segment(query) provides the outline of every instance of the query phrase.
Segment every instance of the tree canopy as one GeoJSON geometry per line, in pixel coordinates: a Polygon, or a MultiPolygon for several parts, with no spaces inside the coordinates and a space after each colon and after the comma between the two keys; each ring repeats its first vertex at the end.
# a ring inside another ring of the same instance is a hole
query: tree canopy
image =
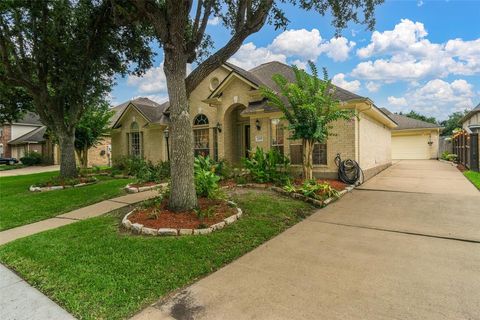
{"type": "Polygon", "coordinates": [[[61,156],[61,175],[65,177],[76,176],[76,169],[74,147],[75,128],[87,106],[106,94],[111,88],[116,74],[125,74],[129,71],[139,74],[151,65],[151,52],[144,27],[137,22],[122,26],[118,25],[113,9],[113,0],[45,0],[39,1],[17,0],[5,0],[0,3],[0,83],[11,88],[22,88],[32,98],[33,106],[44,124],[54,131],[60,142],[61,156]]]}
{"type": "Polygon", "coordinates": [[[404,113],[400,112],[399,114],[407,117],[423,121],[434,124],[438,124],[438,122],[435,117],[429,117],[421,114],[415,111],[411,110],[410,112],[406,113],[404,113]]]}
{"type": "Polygon", "coordinates": [[[441,134],[443,136],[448,136],[452,135],[454,129],[461,128],[462,124],[461,125],[460,120],[468,113],[468,109],[464,111],[454,112],[448,116],[448,118],[440,123],[440,125],[444,127],[441,134]]]}

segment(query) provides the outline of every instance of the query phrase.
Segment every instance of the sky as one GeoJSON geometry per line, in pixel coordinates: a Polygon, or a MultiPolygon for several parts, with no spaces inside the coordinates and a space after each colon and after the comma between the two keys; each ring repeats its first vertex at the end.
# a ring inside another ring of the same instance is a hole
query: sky
{"type": "MultiPolygon", "coordinates": [[[[241,48],[229,61],[247,70],[266,62],[275,60],[305,68],[307,60],[314,61],[318,68],[325,67],[336,85],[370,99],[379,107],[385,107],[394,112],[407,112],[411,110],[443,120],[451,113],[473,108],[480,103],[480,0],[462,1],[449,0],[387,1],[376,9],[376,25],[372,32],[363,25],[349,24],[348,28],[342,30],[340,37],[335,37],[335,30],[331,25],[331,16],[323,17],[313,12],[307,12],[285,4],[286,14],[290,22],[285,30],[276,30],[267,24],[262,30],[246,39],[241,48]]],[[[129,76],[117,79],[110,98],[113,106],[136,97],[143,96],[161,102],[168,100],[165,76],[163,72],[163,54],[156,44],[152,43],[156,55],[154,66],[141,77],[129,76]]],[[[211,18],[207,30],[218,49],[229,39],[230,34],[218,20],[211,18]]]]}

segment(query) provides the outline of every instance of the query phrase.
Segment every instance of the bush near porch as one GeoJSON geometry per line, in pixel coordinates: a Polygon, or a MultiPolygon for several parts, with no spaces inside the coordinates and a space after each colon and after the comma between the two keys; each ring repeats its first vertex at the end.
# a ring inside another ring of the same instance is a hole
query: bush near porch
{"type": "Polygon", "coordinates": [[[87,220],[18,240],[0,247],[0,261],[19,273],[26,280],[70,312],[79,319],[125,319],[172,291],[187,285],[243,255],[301,220],[312,212],[312,207],[305,203],[280,196],[272,192],[243,190],[232,197],[244,211],[243,217],[234,224],[210,234],[201,236],[165,237],[153,237],[133,236],[119,232],[118,227],[125,211],[87,220]]]}
{"type": "Polygon", "coordinates": [[[29,187],[34,184],[45,182],[52,179],[59,174],[57,172],[43,173],[19,176],[5,177],[0,178],[0,230],[4,230],[42,220],[56,216],[69,211],[120,195],[125,194],[122,188],[132,179],[116,179],[106,176],[98,176],[98,183],[80,188],[74,188],[49,192],[41,192],[37,193],[29,191],[29,187]]]}

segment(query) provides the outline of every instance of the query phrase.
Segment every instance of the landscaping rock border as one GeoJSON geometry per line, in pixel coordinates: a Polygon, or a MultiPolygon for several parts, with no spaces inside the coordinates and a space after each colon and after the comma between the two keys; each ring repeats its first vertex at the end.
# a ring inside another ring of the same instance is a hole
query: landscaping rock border
{"type": "Polygon", "coordinates": [[[134,187],[130,185],[132,184],[127,184],[127,186],[123,189],[128,193],[136,193],[150,190],[161,187],[165,187],[169,184],[167,183],[160,183],[155,185],[140,187],[134,187]]]}
{"type": "Polygon", "coordinates": [[[97,178],[96,180],[91,182],[85,183],[81,183],[74,185],[59,186],[41,187],[37,187],[33,185],[30,186],[29,191],[34,192],[43,192],[50,191],[67,189],[72,188],[76,188],[91,185],[95,184],[99,181],[98,180],[97,178]]]}
{"type": "Polygon", "coordinates": [[[237,210],[237,214],[232,215],[226,218],[222,221],[215,224],[207,228],[197,229],[184,229],[162,228],[156,229],[145,227],[144,225],[137,223],[133,223],[127,218],[136,211],[135,209],[126,214],[122,220],[122,224],[127,230],[131,230],[133,233],[145,235],[156,236],[172,236],[195,235],[199,235],[208,234],[214,231],[219,230],[230,224],[231,224],[238,220],[243,214],[242,210],[232,201],[228,201],[228,203],[235,206],[237,210]]]}

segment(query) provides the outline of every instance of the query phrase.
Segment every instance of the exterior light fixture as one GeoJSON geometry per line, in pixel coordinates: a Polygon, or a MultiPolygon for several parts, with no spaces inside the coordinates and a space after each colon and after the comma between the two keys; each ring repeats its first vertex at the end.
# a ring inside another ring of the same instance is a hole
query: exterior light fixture
{"type": "Polygon", "coordinates": [[[167,159],[168,161],[170,160],[169,149],[169,131],[168,126],[164,131],[164,136],[166,140],[167,155],[167,159]]]}
{"type": "Polygon", "coordinates": [[[275,118],[271,120],[272,124],[276,126],[277,125],[280,123],[280,119],[276,118],[275,118]]]}
{"type": "Polygon", "coordinates": [[[259,132],[261,129],[261,127],[259,119],[256,119],[255,123],[256,127],[256,128],[259,132]]]}
{"type": "Polygon", "coordinates": [[[222,131],[222,126],[220,122],[217,122],[216,127],[217,130],[220,134],[222,131]]]}

